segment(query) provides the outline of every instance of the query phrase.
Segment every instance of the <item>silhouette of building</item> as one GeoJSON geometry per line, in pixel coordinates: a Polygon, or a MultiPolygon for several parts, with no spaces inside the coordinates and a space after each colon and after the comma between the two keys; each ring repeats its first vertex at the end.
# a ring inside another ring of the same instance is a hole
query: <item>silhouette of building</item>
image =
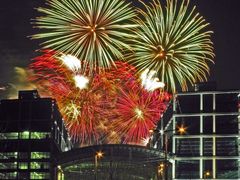
{"type": "Polygon", "coordinates": [[[5,100],[1,100],[0,105],[0,179],[52,179],[56,179],[57,173],[55,158],[59,153],[71,149],[71,144],[60,113],[59,112],[55,100],[48,98],[40,98],[37,91],[19,91],[19,99],[5,100]]]}

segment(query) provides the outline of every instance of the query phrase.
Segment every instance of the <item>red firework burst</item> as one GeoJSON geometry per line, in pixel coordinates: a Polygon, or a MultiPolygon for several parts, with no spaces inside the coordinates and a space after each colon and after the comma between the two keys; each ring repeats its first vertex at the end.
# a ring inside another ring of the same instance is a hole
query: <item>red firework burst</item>
{"type": "Polygon", "coordinates": [[[82,89],[78,87],[74,78],[81,75],[80,71],[74,71],[66,66],[59,58],[54,51],[45,51],[43,55],[36,58],[35,57],[34,62],[29,67],[36,73],[31,78],[31,80],[36,82],[44,87],[49,91],[53,98],[57,100],[60,111],[63,116],[69,132],[73,139],[78,141],[82,144],[89,144],[98,143],[99,140],[104,132],[103,127],[105,122],[107,118],[108,113],[104,112],[102,109],[109,107],[108,102],[112,102],[111,101],[104,90],[98,87],[107,87],[106,83],[102,81],[99,75],[96,75],[95,78],[89,78],[88,88],[82,89]]]}
{"type": "Polygon", "coordinates": [[[78,141],[82,145],[96,144],[103,141],[105,143],[116,143],[123,139],[125,143],[139,143],[142,139],[147,137],[150,129],[156,126],[161,114],[166,109],[166,99],[167,95],[157,91],[149,92],[142,88],[138,79],[135,75],[135,68],[128,64],[123,62],[116,62],[116,67],[111,69],[95,73],[93,77],[88,77],[87,81],[88,83],[87,87],[81,88],[76,82],[76,76],[87,77],[86,75],[81,74],[81,69],[77,69],[73,64],[67,64],[53,51],[45,51],[43,55],[36,58],[30,67],[35,73],[32,79],[45,88],[57,100],[60,111],[64,117],[65,123],[73,139],[78,141]]]}
{"type": "Polygon", "coordinates": [[[169,97],[167,93],[162,93],[159,91],[149,92],[139,86],[132,86],[128,88],[120,89],[117,101],[115,106],[117,115],[116,119],[112,121],[112,125],[113,131],[117,132],[121,138],[125,143],[133,143],[138,144],[145,138],[149,137],[149,130],[154,128],[157,124],[160,119],[161,114],[165,111],[166,107],[169,97]]]}

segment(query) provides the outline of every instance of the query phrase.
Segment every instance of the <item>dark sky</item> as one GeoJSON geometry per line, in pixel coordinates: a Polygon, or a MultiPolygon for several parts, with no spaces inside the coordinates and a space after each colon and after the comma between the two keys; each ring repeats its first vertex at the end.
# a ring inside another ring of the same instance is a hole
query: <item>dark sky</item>
{"type": "MultiPolygon", "coordinates": [[[[211,75],[209,79],[217,82],[218,89],[240,89],[240,60],[239,56],[240,52],[240,15],[239,10],[240,4],[240,0],[191,0],[191,5],[197,5],[197,11],[210,23],[209,30],[213,30],[214,32],[212,39],[214,43],[216,57],[215,60],[215,65],[211,67],[211,75]]],[[[2,0],[0,7],[0,63],[0,87],[12,81],[14,74],[14,66],[26,67],[30,63],[30,59],[37,55],[34,50],[39,47],[36,41],[30,40],[27,36],[31,35],[33,31],[30,23],[30,19],[35,17],[39,14],[34,9],[44,3],[44,0],[2,0]]]]}

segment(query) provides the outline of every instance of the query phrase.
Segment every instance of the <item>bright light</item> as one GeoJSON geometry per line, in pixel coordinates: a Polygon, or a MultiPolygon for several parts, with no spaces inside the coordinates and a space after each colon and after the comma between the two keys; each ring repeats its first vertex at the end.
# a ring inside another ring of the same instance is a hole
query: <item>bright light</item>
{"type": "Polygon", "coordinates": [[[210,176],[210,172],[208,171],[206,171],[205,174],[206,177],[210,176]]]}
{"type": "Polygon", "coordinates": [[[96,153],[96,157],[99,158],[103,157],[103,152],[100,151],[96,153]]]}
{"type": "Polygon", "coordinates": [[[178,132],[181,134],[185,134],[186,132],[187,127],[184,127],[184,125],[180,125],[182,126],[178,127],[178,132]]]}
{"type": "Polygon", "coordinates": [[[80,75],[76,75],[74,78],[76,87],[81,88],[79,89],[83,89],[87,88],[88,82],[89,84],[89,79],[87,77],[80,75]]]}
{"type": "Polygon", "coordinates": [[[142,86],[147,90],[150,91],[154,91],[154,90],[159,88],[163,89],[165,85],[162,81],[161,83],[157,77],[156,79],[156,71],[149,71],[149,69],[146,69],[141,75],[140,77],[142,82],[142,86]]]}
{"type": "Polygon", "coordinates": [[[60,58],[66,66],[70,69],[75,72],[76,71],[78,71],[81,67],[81,63],[79,59],[74,56],[70,55],[62,55],[60,58]]]}
{"type": "Polygon", "coordinates": [[[142,140],[142,144],[143,146],[147,146],[148,142],[149,144],[150,137],[145,137],[147,138],[142,138],[141,142],[142,140]]]}
{"type": "Polygon", "coordinates": [[[30,132],[29,131],[25,131],[24,130],[23,135],[28,136],[30,132]]]}
{"type": "Polygon", "coordinates": [[[150,128],[149,133],[153,133],[154,131],[155,130],[151,129],[150,128]]]}
{"type": "Polygon", "coordinates": [[[140,108],[135,108],[135,110],[134,110],[136,114],[137,117],[139,118],[143,118],[143,114],[142,110],[138,109],[140,108]]]}

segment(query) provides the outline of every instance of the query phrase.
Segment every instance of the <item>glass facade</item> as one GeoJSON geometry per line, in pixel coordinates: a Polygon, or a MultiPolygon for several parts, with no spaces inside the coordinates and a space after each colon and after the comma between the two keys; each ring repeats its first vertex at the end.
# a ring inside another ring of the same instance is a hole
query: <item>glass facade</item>
{"type": "Polygon", "coordinates": [[[45,172],[32,172],[30,173],[30,177],[32,180],[39,179],[39,180],[42,179],[50,179],[50,174],[45,172]]]}
{"type": "Polygon", "coordinates": [[[12,132],[4,133],[0,133],[0,140],[9,139],[7,140],[12,139],[44,139],[49,138],[51,137],[51,133],[47,132],[34,132],[25,131],[21,132],[12,132]]]}
{"type": "Polygon", "coordinates": [[[173,130],[183,125],[186,127],[186,133],[181,134],[176,131],[172,136],[172,152],[175,156],[172,160],[173,164],[172,173],[173,179],[240,179],[240,105],[239,97],[240,91],[233,91],[229,92],[195,92],[179,93],[174,96],[173,107],[173,115],[171,119],[171,122],[168,128],[173,130]]]}

